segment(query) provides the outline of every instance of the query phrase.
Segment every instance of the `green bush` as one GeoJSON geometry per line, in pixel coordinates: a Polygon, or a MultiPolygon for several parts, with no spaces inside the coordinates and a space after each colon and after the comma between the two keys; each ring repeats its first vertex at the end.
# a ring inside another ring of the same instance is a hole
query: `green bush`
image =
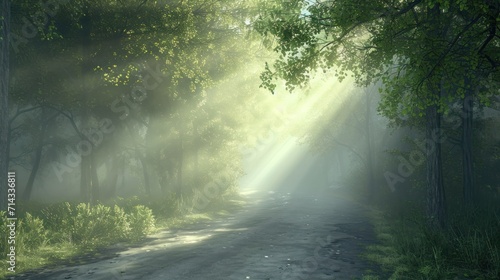
{"type": "Polygon", "coordinates": [[[128,231],[128,225],[123,210],[117,206],[112,208],[101,204],[92,206],[89,204],[81,203],[76,206],[76,211],[70,222],[71,241],[85,248],[90,247],[104,246],[110,244],[112,241],[124,239],[128,231]]]}
{"type": "Polygon", "coordinates": [[[71,242],[71,231],[72,225],[76,211],[76,206],[71,204],[68,202],[62,202],[64,203],[59,203],[48,206],[41,210],[41,214],[40,216],[43,220],[46,228],[50,233],[47,241],[49,244],[53,244],[61,242],[71,242]]]}
{"type": "Polygon", "coordinates": [[[161,196],[157,199],[150,200],[149,204],[149,208],[151,208],[156,217],[167,218],[174,217],[180,215],[181,211],[180,210],[180,203],[175,195],[173,193],[161,196]]]}
{"type": "Polygon", "coordinates": [[[129,237],[133,240],[137,240],[151,233],[155,230],[155,221],[154,216],[152,210],[142,205],[137,205],[132,208],[131,212],[127,214],[127,218],[130,226],[130,232],[129,237]]]}
{"type": "MultiPolygon", "coordinates": [[[[149,234],[153,233],[156,228],[156,221],[152,209],[144,205],[139,204],[140,200],[136,197],[119,201],[124,208],[117,205],[92,205],[83,203],[75,204],[67,202],[54,204],[39,208],[35,216],[28,212],[24,212],[17,222],[17,231],[16,248],[18,252],[36,254],[42,245],[55,246],[67,245],[78,249],[89,250],[102,246],[106,246],[121,241],[136,241],[149,234]]],[[[8,235],[7,216],[5,212],[0,212],[0,234],[2,239],[0,243],[0,253],[6,253],[8,244],[7,239],[8,235]]],[[[171,205],[161,208],[160,203],[156,204],[150,200],[149,204],[158,206],[159,210],[173,213],[176,206],[171,205]]]]}
{"type": "Polygon", "coordinates": [[[18,245],[17,247],[19,251],[33,251],[37,249],[41,246],[46,242],[47,232],[44,226],[43,220],[37,217],[33,217],[30,213],[26,213],[24,218],[19,220],[18,229],[18,245]]]}
{"type": "MultiPolygon", "coordinates": [[[[180,204],[174,195],[158,196],[153,199],[146,197],[142,198],[134,197],[127,199],[116,199],[112,205],[92,205],[83,203],[77,204],[68,202],[64,202],[47,205],[41,203],[33,204],[25,204],[17,211],[20,215],[17,220],[16,253],[23,256],[19,266],[19,271],[31,270],[52,263],[57,260],[68,259],[102,246],[107,246],[122,241],[136,241],[155,231],[157,222],[156,217],[160,217],[166,220],[171,217],[180,215],[180,204]]],[[[9,232],[7,216],[5,212],[0,211],[0,253],[6,255],[8,248],[8,236],[9,232]]],[[[1,280],[7,271],[5,267],[0,275],[1,280]]]]}
{"type": "Polygon", "coordinates": [[[94,248],[98,246],[105,246],[117,241],[132,240],[137,240],[155,230],[155,220],[151,209],[142,205],[137,205],[140,200],[136,197],[128,199],[121,199],[116,203],[123,206],[121,207],[117,205],[107,206],[100,204],[93,206],[89,204],[81,203],[77,205],[73,205],[67,202],[49,206],[42,210],[42,217],[47,225],[47,229],[51,231],[49,242],[53,243],[62,242],[70,242],[85,248],[94,248]]]}
{"type": "Polygon", "coordinates": [[[128,198],[118,198],[114,199],[111,203],[119,206],[127,213],[131,213],[134,207],[138,205],[143,205],[149,208],[153,211],[154,216],[158,218],[165,219],[173,217],[180,215],[180,209],[179,211],[180,204],[175,194],[170,193],[165,195],[160,195],[156,197],[152,198],[148,197],[140,197],[135,196],[128,198]]]}
{"type": "Polygon", "coordinates": [[[117,240],[125,240],[128,238],[130,231],[130,225],[127,219],[127,215],[123,209],[116,205],[114,205],[111,212],[112,216],[112,219],[111,219],[107,222],[111,223],[111,227],[116,229],[114,236],[117,240]]]}
{"type": "MultiPolygon", "coordinates": [[[[41,246],[46,243],[48,233],[44,226],[43,220],[37,217],[32,216],[30,213],[26,213],[23,218],[19,218],[16,222],[16,252],[29,252],[37,250],[41,246]]],[[[0,210],[0,236],[1,234],[0,251],[2,254],[6,253],[9,245],[8,242],[9,229],[6,225],[8,224],[6,212],[0,210]]]]}

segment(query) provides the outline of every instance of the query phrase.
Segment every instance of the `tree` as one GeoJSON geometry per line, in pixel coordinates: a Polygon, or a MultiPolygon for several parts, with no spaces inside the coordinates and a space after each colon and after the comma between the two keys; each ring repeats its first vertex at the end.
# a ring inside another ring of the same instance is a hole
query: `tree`
{"type": "Polygon", "coordinates": [[[33,188],[34,181],[39,170],[40,164],[42,158],[42,154],[45,143],[45,136],[47,131],[48,123],[54,119],[59,113],[52,114],[52,116],[48,116],[48,108],[43,107],[41,108],[40,125],[39,130],[35,138],[37,141],[36,148],[34,152],[35,153],[31,167],[32,167],[23,195],[23,199],[28,200],[30,199],[33,188]]]}
{"type": "Polygon", "coordinates": [[[8,134],[9,132],[8,121],[9,105],[8,107],[9,91],[9,81],[10,77],[9,73],[10,68],[9,63],[10,58],[9,54],[10,46],[10,0],[2,0],[1,21],[1,39],[2,39],[0,47],[0,210],[6,210],[7,206],[6,202],[7,196],[7,183],[8,161],[8,134]]]}
{"type": "MultiPolygon", "coordinates": [[[[335,67],[335,75],[342,78],[352,74],[359,85],[367,85],[377,81],[383,81],[383,97],[379,109],[382,114],[393,120],[400,114],[426,118],[426,139],[432,143],[427,146],[428,221],[432,228],[442,227],[446,221],[444,191],[441,172],[442,167],[440,151],[441,141],[439,136],[442,114],[448,111],[447,101],[462,98],[465,78],[473,79],[475,85],[483,84],[483,88],[500,81],[492,76],[498,65],[498,38],[496,34],[499,6],[496,1],[427,1],[423,0],[388,2],[384,1],[365,1],[342,0],[338,1],[277,1],[267,4],[269,11],[256,22],[256,29],[268,39],[274,37],[277,41],[272,47],[281,56],[271,65],[266,65],[266,70],[262,75],[263,86],[274,91],[276,78],[284,78],[289,90],[307,83],[311,73],[319,67],[326,70],[335,67]],[[468,77],[467,73],[475,69],[481,69],[482,76],[468,77]]],[[[492,90],[484,91],[479,99],[492,94],[492,90]]],[[[470,151],[471,145],[463,149],[470,151]]]]}
{"type": "MultiPolygon", "coordinates": [[[[123,168],[135,169],[142,175],[146,192],[154,192],[155,176],[162,178],[162,188],[173,180],[164,175],[176,174],[178,194],[187,189],[190,178],[187,172],[208,158],[205,147],[200,148],[195,160],[191,160],[192,155],[184,151],[196,145],[202,146],[206,144],[203,133],[208,130],[228,139],[217,139],[213,147],[229,143],[237,124],[228,125],[223,122],[205,123],[206,106],[202,104],[206,96],[205,90],[224,78],[245,61],[246,47],[237,46],[244,38],[247,19],[252,3],[240,1],[144,1],[133,0],[111,1],[79,0],[70,5],[60,5],[45,26],[40,26],[39,37],[31,39],[29,43],[17,46],[23,53],[15,58],[14,75],[27,78],[15,85],[11,96],[16,103],[22,105],[44,104],[60,113],[67,120],[61,131],[71,126],[71,135],[65,134],[64,144],[58,147],[64,159],[69,152],[64,151],[67,143],[73,150],[84,141],[92,144],[90,154],[84,156],[78,166],[80,170],[80,188],[83,200],[93,202],[100,198],[100,188],[107,196],[115,190],[118,166],[129,165],[123,168]],[[89,141],[89,133],[99,129],[99,120],[109,119],[115,130],[97,145],[89,141]],[[97,168],[105,165],[110,171],[105,181],[97,175],[97,168]],[[153,164],[158,164],[158,175],[146,169],[153,164]],[[194,129],[195,120],[202,122],[194,129]],[[106,191],[103,184],[110,184],[106,191]],[[107,158],[114,158],[111,163],[107,158]]],[[[16,1],[16,10],[28,18],[42,10],[38,3],[34,5],[29,1],[16,1]]],[[[200,174],[198,181],[203,182],[202,178],[208,174],[200,174]]],[[[18,22],[18,29],[22,28],[22,23],[18,22]]]]}

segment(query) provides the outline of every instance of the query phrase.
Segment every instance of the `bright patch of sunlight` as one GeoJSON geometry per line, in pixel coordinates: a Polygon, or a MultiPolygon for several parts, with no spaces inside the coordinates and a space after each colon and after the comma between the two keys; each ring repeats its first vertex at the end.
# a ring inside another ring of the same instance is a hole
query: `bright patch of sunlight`
{"type": "Polygon", "coordinates": [[[245,231],[249,229],[247,228],[239,228],[235,229],[223,228],[218,228],[220,229],[215,229],[214,232],[230,232],[245,231]]]}
{"type": "Polygon", "coordinates": [[[292,93],[280,92],[274,95],[269,94],[265,99],[266,104],[262,105],[272,109],[265,115],[259,117],[260,127],[273,127],[271,134],[263,134],[254,147],[244,151],[244,166],[246,174],[240,181],[243,192],[248,193],[254,190],[270,190],[281,187],[285,184],[290,184],[290,181],[300,181],[313,167],[312,163],[315,159],[304,145],[299,145],[300,139],[296,136],[305,135],[312,130],[317,131],[321,129],[316,121],[317,118],[328,119],[334,117],[340,122],[346,122],[346,114],[341,114],[342,105],[353,89],[353,84],[352,80],[347,79],[341,83],[336,80],[324,75],[318,75],[318,77],[312,80],[310,86],[306,89],[292,93]],[[276,127],[276,122],[280,123],[276,127]]]}
{"type": "MultiPolygon", "coordinates": [[[[243,232],[248,230],[248,228],[239,228],[220,227],[216,228],[205,228],[201,230],[181,231],[175,233],[168,231],[163,232],[150,236],[156,239],[155,240],[143,246],[135,248],[130,248],[126,251],[122,253],[125,255],[133,255],[145,253],[153,251],[161,250],[174,247],[196,244],[218,235],[230,232],[243,232]]],[[[226,226],[230,226],[233,224],[226,224],[226,226]]]]}
{"type": "Polygon", "coordinates": [[[182,244],[188,244],[197,243],[211,236],[212,235],[199,236],[201,235],[185,235],[187,236],[182,236],[177,238],[177,242],[181,243],[182,244]]]}
{"type": "Polygon", "coordinates": [[[150,244],[146,244],[145,246],[135,248],[131,248],[123,252],[124,255],[134,255],[152,251],[185,245],[194,244],[203,241],[212,237],[212,234],[207,233],[189,234],[184,234],[173,236],[155,236],[159,239],[150,244]]]}

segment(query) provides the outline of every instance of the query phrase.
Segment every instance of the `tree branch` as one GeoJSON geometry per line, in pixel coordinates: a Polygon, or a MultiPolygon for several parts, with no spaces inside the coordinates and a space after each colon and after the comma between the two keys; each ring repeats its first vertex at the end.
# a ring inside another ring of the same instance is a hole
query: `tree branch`
{"type": "Polygon", "coordinates": [[[419,82],[419,87],[425,80],[429,79],[434,72],[450,52],[464,33],[472,27],[482,16],[478,16],[475,18],[460,31],[455,37],[448,47],[439,57],[437,61],[433,66],[431,69],[423,79],[419,82]]]}
{"type": "Polygon", "coordinates": [[[340,146],[342,146],[348,149],[349,150],[360,159],[363,164],[365,165],[367,164],[363,156],[360,155],[355,149],[348,145],[341,142],[334,138],[332,138],[333,141],[340,146]]]}
{"type": "Polygon", "coordinates": [[[417,0],[407,4],[409,5],[405,7],[395,13],[387,12],[380,15],[381,18],[389,16],[395,17],[400,16],[410,11],[415,7],[423,1],[421,0],[417,0]]]}
{"type": "Polygon", "coordinates": [[[9,127],[13,122],[14,120],[22,114],[31,111],[41,108],[42,106],[40,105],[28,108],[22,110],[18,109],[20,108],[18,104],[17,108],[16,113],[9,121],[9,127]]]}
{"type": "Polygon", "coordinates": [[[67,118],[70,122],[72,126],[77,134],[81,139],[86,140],[94,147],[95,147],[94,143],[79,129],[74,120],[74,118],[72,114],[71,113],[67,113],[51,105],[46,106],[58,112],[67,118]]]}

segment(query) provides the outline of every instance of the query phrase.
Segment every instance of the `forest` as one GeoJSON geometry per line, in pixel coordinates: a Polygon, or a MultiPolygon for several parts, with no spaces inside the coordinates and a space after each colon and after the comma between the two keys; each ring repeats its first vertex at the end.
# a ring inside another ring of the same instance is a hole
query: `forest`
{"type": "Polygon", "coordinates": [[[2,261],[0,279],[479,279],[500,279],[500,0],[87,0],[2,0],[0,15],[0,247],[2,261]]]}

